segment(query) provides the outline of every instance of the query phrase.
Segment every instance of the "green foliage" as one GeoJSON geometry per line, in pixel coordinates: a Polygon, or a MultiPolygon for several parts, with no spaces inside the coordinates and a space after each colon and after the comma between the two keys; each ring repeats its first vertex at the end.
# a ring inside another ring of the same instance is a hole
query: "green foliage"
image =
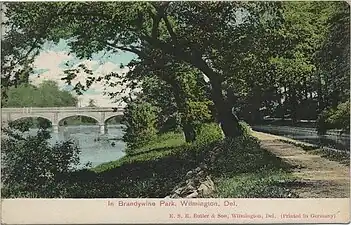
{"type": "Polygon", "coordinates": [[[268,34],[263,32],[257,36],[255,48],[250,49],[240,62],[240,66],[234,67],[238,72],[226,81],[227,95],[233,97],[233,102],[237,102],[240,110],[240,117],[251,123],[261,122],[265,115],[283,118],[292,118],[294,123],[299,119],[308,119],[315,120],[320,112],[326,107],[346,101],[349,97],[349,34],[349,6],[343,2],[282,2],[282,15],[284,20],[281,26],[277,26],[268,34]]]}
{"type": "Polygon", "coordinates": [[[346,101],[346,102],[339,104],[336,109],[331,108],[323,111],[320,115],[317,121],[317,128],[318,132],[322,134],[326,132],[327,130],[332,129],[341,129],[343,133],[344,132],[349,133],[350,129],[350,101],[346,101]]]}
{"type": "Polygon", "coordinates": [[[17,123],[14,127],[11,123],[9,128],[4,128],[4,136],[1,141],[2,165],[2,181],[3,183],[2,196],[7,198],[18,197],[38,197],[42,198],[53,197],[61,197],[64,193],[64,178],[66,174],[74,170],[74,168],[79,162],[79,150],[71,141],[58,143],[52,146],[47,142],[50,137],[50,132],[44,129],[39,129],[35,135],[31,135],[22,132],[28,130],[28,124],[22,124],[17,123]]]}
{"type": "Polygon", "coordinates": [[[217,194],[219,198],[297,198],[298,196],[286,187],[284,184],[293,182],[294,180],[291,175],[284,171],[276,170],[270,171],[260,171],[253,173],[246,173],[235,176],[231,178],[223,178],[218,180],[217,194]]]}
{"type": "Polygon", "coordinates": [[[29,120],[25,118],[22,118],[24,119],[20,119],[15,121],[10,121],[8,125],[12,128],[16,130],[20,130],[18,131],[23,132],[29,131],[29,130],[33,125],[33,124],[32,120],[29,120]]]}
{"type": "MultiPolygon", "coordinates": [[[[272,179],[270,178],[263,178],[266,170],[285,169],[285,165],[277,158],[260,149],[257,140],[249,136],[245,136],[231,140],[227,139],[223,140],[217,124],[203,125],[198,131],[199,135],[210,139],[201,143],[185,144],[183,135],[178,133],[165,133],[120,159],[99,165],[91,170],[71,171],[68,165],[69,160],[72,164],[74,148],[68,143],[49,148],[46,142],[48,133],[41,131],[43,136],[37,135],[42,138],[35,143],[36,137],[29,137],[24,139],[16,138],[16,146],[11,141],[3,142],[2,148],[10,149],[18,155],[18,150],[24,154],[31,154],[30,157],[23,158],[14,156],[10,159],[21,159],[18,164],[5,164],[18,169],[10,171],[16,171],[15,178],[11,180],[11,186],[6,184],[4,189],[5,196],[14,197],[59,197],[82,198],[131,197],[137,198],[146,197],[153,197],[157,198],[166,196],[184,177],[187,172],[204,163],[208,165],[208,171],[216,178],[215,182],[221,187],[226,186],[227,190],[219,189],[218,196],[274,197],[285,196],[292,196],[271,186],[272,182],[259,182],[263,179],[272,179]],[[234,179],[253,171],[258,171],[257,179],[252,179],[251,184],[243,189],[235,189],[234,179]],[[34,166],[29,176],[23,177],[23,163],[34,162],[38,165],[34,166]],[[33,170],[35,175],[40,178],[33,179],[33,170]],[[255,190],[250,188],[259,183],[255,190]],[[36,184],[32,181],[39,182],[41,184],[36,184]],[[227,186],[224,182],[232,184],[227,186]],[[45,149],[44,153],[38,153],[45,149]],[[17,175],[21,170],[21,176],[17,175]],[[250,190],[254,190],[249,196],[250,190]],[[217,134],[217,141],[214,134],[217,134]]],[[[283,180],[284,176],[274,172],[275,179],[283,180]]]]}
{"type": "Polygon", "coordinates": [[[347,101],[350,97],[350,19],[350,5],[346,2],[339,1],[341,2],[335,2],[329,6],[331,12],[327,19],[327,30],[324,41],[316,56],[316,60],[319,65],[322,72],[320,73],[323,89],[324,107],[336,107],[339,103],[347,101]]]}
{"type": "Polygon", "coordinates": [[[156,128],[156,115],[155,108],[151,104],[143,102],[130,102],[125,109],[122,121],[123,124],[126,125],[125,132],[123,139],[127,144],[128,148],[127,153],[151,140],[155,137],[157,131],[156,128]]]}
{"type": "MultiPolygon", "coordinates": [[[[158,109],[157,118],[157,126],[159,131],[166,132],[179,128],[180,124],[179,114],[172,89],[172,87],[164,81],[159,78],[154,76],[150,73],[144,73],[141,75],[143,77],[141,86],[142,90],[142,94],[140,94],[140,98],[154,106],[158,109]]],[[[133,76],[140,76],[135,74],[138,71],[134,71],[133,76]]]]}
{"type": "Polygon", "coordinates": [[[183,117],[186,121],[191,121],[192,124],[195,125],[202,123],[206,121],[210,121],[212,118],[211,112],[209,109],[212,105],[213,107],[213,102],[209,100],[205,101],[191,101],[187,102],[187,106],[186,113],[183,117]]]}
{"type": "Polygon", "coordinates": [[[154,151],[155,149],[159,149],[174,148],[185,144],[184,136],[182,133],[170,132],[166,132],[168,133],[163,133],[156,136],[152,139],[147,142],[143,143],[143,145],[142,146],[138,148],[133,150],[133,151],[130,155],[136,155],[142,153],[144,153],[150,151],[154,151]]]}
{"type": "MultiPolygon", "coordinates": [[[[181,135],[171,133],[162,135],[163,142],[159,144],[156,142],[148,147],[139,149],[136,154],[128,155],[116,161],[105,163],[92,169],[111,185],[98,193],[94,196],[105,197],[164,197],[183,179],[185,174],[190,170],[202,164],[208,164],[208,170],[213,177],[218,178],[214,180],[220,188],[217,194],[220,197],[235,197],[239,196],[254,197],[289,197],[294,196],[290,191],[285,188],[277,186],[278,181],[282,184],[289,181],[286,170],[290,168],[278,158],[260,148],[256,139],[250,136],[247,136],[230,140],[226,139],[212,141],[208,140],[206,144],[193,142],[193,144],[185,143],[181,135]],[[248,178],[247,174],[253,173],[254,170],[256,175],[250,174],[251,182],[248,178]],[[244,185],[239,188],[235,187],[235,185],[239,186],[240,183],[244,185]],[[118,192],[114,191],[118,188],[118,192]]],[[[215,129],[215,124],[210,124],[202,128],[209,127],[215,129]]]]}
{"type": "MultiPolygon", "coordinates": [[[[60,90],[56,82],[50,81],[45,81],[38,86],[38,87],[25,83],[17,87],[14,86],[9,88],[6,94],[7,94],[6,102],[1,107],[59,107],[76,106],[78,100],[69,91],[60,90]]],[[[30,124],[31,127],[45,127],[47,128],[51,126],[51,124],[47,119],[38,117],[40,118],[33,119],[35,118],[28,118],[22,119],[17,123],[21,124],[25,123],[30,124]]],[[[14,121],[15,124],[18,121],[14,121]]]]}
{"type": "MultiPolygon", "coordinates": [[[[5,14],[8,19],[8,27],[17,29],[31,34],[36,33],[33,27],[42,27],[45,20],[44,32],[40,32],[39,41],[47,40],[56,42],[62,38],[66,40],[70,47],[70,51],[80,58],[91,58],[93,54],[102,51],[127,51],[136,55],[136,59],[128,63],[131,73],[143,67],[144,71],[164,71],[164,81],[169,84],[173,82],[182,86],[183,77],[178,73],[175,79],[171,77],[173,66],[188,67],[204,74],[213,83],[210,97],[213,102],[221,121],[229,125],[222,128],[226,130],[225,135],[233,137],[239,135],[237,128],[237,121],[226,115],[230,106],[223,95],[222,84],[227,78],[234,74],[242,59],[242,55],[246,55],[249,50],[256,49],[255,43],[262,33],[268,34],[280,21],[280,13],[281,3],[269,2],[160,2],[113,2],[98,4],[87,2],[70,4],[58,3],[49,3],[45,4],[29,3],[6,4],[6,10],[5,14]],[[88,24],[86,15],[91,17],[88,24]],[[27,24],[34,25],[28,28],[27,24]],[[56,9],[53,13],[52,8],[56,9]]],[[[106,79],[109,86],[115,86],[116,82],[109,82],[112,77],[122,77],[117,73],[112,73],[100,78],[88,77],[86,84],[76,83],[76,89],[83,90],[97,80],[106,79]]],[[[70,68],[65,79],[69,84],[77,75],[77,71],[70,68]]],[[[140,76],[133,76],[123,80],[129,82],[133,88],[141,80],[140,76]]],[[[185,122],[182,127],[190,132],[185,132],[188,140],[193,140],[193,132],[189,127],[189,123],[185,122]]],[[[184,99],[181,92],[173,91],[175,95],[184,99]]],[[[176,72],[185,72],[176,68],[176,72]]],[[[80,69],[86,70],[82,65],[80,69]]],[[[92,75],[91,70],[87,73],[92,75]]],[[[181,111],[184,107],[179,107],[181,111]]],[[[115,96],[115,92],[111,95],[115,96]]]]}
{"type": "Polygon", "coordinates": [[[2,107],[55,107],[76,106],[77,100],[70,92],[66,91],[60,90],[56,83],[52,81],[45,81],[37,87],[29,84],[24,84],[17,87],[12,87],[8,90],[7,95],[8,95],[6,103],[2,107]]]}
{"type": "MultiPolygon", "coordinates": [[[[127,65],[130,69],[125,78],[115,72],[99,78],[88,77],[85,84],[77,83],[76,90],[85,89],[95,82],[103,80],[111,87],[118,85],[112,78],[123,78],[121,82],[132,89],[141,85],[143,92],[139,96],[140,102],[128,103],[124,120],[127,127],[124,139],[128,144],[128,156],[118,161],[106,164],[106,177],[100,177],[85,171],[76,176],[89,176],[89,182],[76,182],[72,176],[71,196],[82,196],[87,193],[75,191],[73,187],[81,187],[94,196],[117,196],[128,197],[161,196],[180,179],[182,174],[200,162],[211,160],[211,171],[220,176],[234,176],[224,186],[226,190],[222,192],[222,196],[250,197],[255,196],[279,197],[289,196],[281,189],[266,189],[276,181],[260,177],[265,173],[254,176],[250,172],[267,168],[281,168],[280,161],[259,148],[257,141],[250,136],[250,128],[243,123],[238,124],[243,136],[233,139],[223,139],[222,133],[217,124],[203,124],[212,121],[218,115],[228,137],[235,137],[241,132],[236,132],[237,123],[228,113],[233,106],[238,109],[240,118],[253,123],[258,122],[266,115],[275,115],[291,117],[294,123],[297,119],[314,119],[324,109],[318,120],[318,129],[322,132],[332,128],[349,129],[349,103],[339,104],[349,99],[349,5],[343,2],[116,2],[94,3],[90,2],[68,3],[59,2],[41,3],[6,3],[5,15],[8,20],[5,24],[8,29],[4,42],[8,44],[4,50],[5,62],[11,62],[11,55],[16,59],[26,54],[26,49],[33,49],[27,62],[19,63],[25,66],[18,71],[3,66],[2,55],[2,74],[6,74],[3,92],[9,93],[7,105],[15,107],[30,106],[57,106],[77,103],[67,94],[57,92],[55,85],[49,84],[38,88],[28,85],[7,89],[27,81],[30,70],[31,58],[45,41],[67,40],[71,52],[80,58],[91,58],[93,54],[102,51],[114,52],[127,51],[137,57],[127,65]],[[184,144],[180,134],[166,134],[160,139],[155,135],[158,129],[165,132],[179,128],[183,128],[187,140],[193,141],[195,129],[197,136],[195,144],[184,144]],[[248,188],[238,187],[236,173],[246,173],[248,178],[238,182],[248,188]],[[209,79],[209,83],[204,82],[204,74],[209,79]]],[[[78,68],[69,69],[64,79],[69,83],[81,69],[88,74],[94,74],[83,65],[78,68]]],[[[120,92],[108,93],[113,97],[120,92]]]]}
{"type": "Polygon", "coordinates": [[[288,166],[278,158],[272,154],[266,151],[262,150],[257,139],[251,136],[243,136],[233,139],[226,139],[222,141],[221,145],[215,148],[210,152],[210,156],[204,159],[210,162],[213,173],[220,175],[224,175],[228,176],[232,173],[243,173],[248,172],[257,171],[261,169],[271,169],[277,167],[281,168],[285,168],[288,166]],[[271,163],[267,164],[268,160],[271,163]]]}
{"type": "Polygon", "coordinates": [[[247,136],[251,135],[252,131],[250,125],[243,121],[241,121],[239,122],[240,128],[242,131],[243,136],[247,136]]]}
{"type": "Polygon", "coordinates": [[[197,127],[196,134],[197,132],[197,137],[195,143],[196,144],[200,144],[205,145],[210,143],[214,141],[221,140],[224,138],[223,132],[217,123],[203,123],[197,127]]]}
{"type": "Polygon", "coordinates": [[[206,85],[203,84],[203,75],[194,69],[185,64],[178,64],[174,63],[163,68],[162,71],[152,71],[151,69],[144,72],[146,65],[138,65],[143,72],[137,70],[130,72],[128,76],[132,76],[134,78],[135,76],[142,77],[142,92],[139,96],[145,101],[155,106],[159,109],[158,116],[158,127],[161,132],[165,132],[182,128],[186,136],[188,132],[194,132],[193,130],[198,124],[212,120],[212,113],[209,109],[213,106],[213,102],[208,99],[206,85]],[[148,75],[145,77],[145,72],[148,75]]]}
{"type": "Polygon", "coordinates": [[[231,197],[238,198],[279,198],[296,197],[296,195],[282,185],[283,184],[291,181],[291,177],[288,172],[290,166],[279,158],[261,148],[257,139],[249,135],[245,135],[234,139],[226,139],[219,145],[214,148],[210,153],[208,160],[212,163],[210,168],[213,174],[218,178],[216,182],[218,186],[217,193],[218,197],[223,198],[231,197]]]}
{"type": "MultiPolygon", "coordinates": [[[[65,4],[60,2],[42,4],[41,3],[6,3],[5,15],[8,19],[5,24],[9,31],[5,39],[9,47],[4,52],[17,58],[23,54],[23,50],[32,49],[31,56],[46,41],[58,42],[62,38],[68,41],[71,52],[82,58],[91,58],[93,54],[102,51],[127,51],[137,57],[126,65],[131,69],[123,79],[122,83],[128,83],[128,87],[135,88],[141,81],[154,76],[158,79],[151,88],[151,95],[157,95],[155,105],[161,109],[159,128],[166,121],[170,121],[164,131],[179,125],[173,110],[177,104],[178,111],[189,117],[196,118],[188,108],[193,108],[189,102],[213,101],[215,111],[226,124],[237,123],[225,115],[226,109],[235,105],[248,122],[257,122],[266,115],[292,116],[293,121],[300,119],[316,119],[318,113],[330,106],[334,107],[349,98],[349,5],[343,2],[167,2],[112,2],[97,4],[90,2],[65,4]],[[187,79],[197,73],[205,74],[210,81],[212,96],[206,93],[207,99],[193,98],[197,90],[202,90],[203,82],[199,84],[197,79],[187,79]],[[169,102],[165,101],[169,94],[173,94],[169,102]],[[88,24],[86,16],[90,16],[91,20],[88,24]],[[177,101],[177,95],[184,101],[177,101]]],[[[96,78],[92,76],[86,80],[86,84],[78,83],[76,89],[85,89],[94,82],[105,80],[107,85],[113,86],[117,85],[113,78],[121,78],[121,74],[114,72],[103,77],[96,78]]],[[[76,69],[69,69],[66,80],[69,82],[77,76],[76,69]]],[[[20,71],[13,81],[27,80],[29,75],[20,71]]],[[[92,75],[83,65],[79,68],[92,75]]],[[[119,92],[113,91],[112,96],[116,96],[119,92]]],[[[206,112],[201,108],[195,112],[206,112]]],[[[225,131],[226,134],[235,132],[225,131]]]]}
{"type": "MultiPolygon", "coordinates": [[[[6,104],[7,96],[7,92],[9,88],[24,84],[29,82],[29,76],[32,74],[34,65],[34,57],[38,55],[40,52],[35,50],[44,42],[32,37],[38,35],[34,33],[29,34],[24,32],[20,32],[13,30],[7,28],[8,21],[2,20],[2,27],[7,31],[3,33],[1,39],[1,51],[0,58],[1,67],[0,65],[1,73],[1,103],[2,105],[6,104]]],[[[2,7],[3,12],[5,7],[2,7]]]]}

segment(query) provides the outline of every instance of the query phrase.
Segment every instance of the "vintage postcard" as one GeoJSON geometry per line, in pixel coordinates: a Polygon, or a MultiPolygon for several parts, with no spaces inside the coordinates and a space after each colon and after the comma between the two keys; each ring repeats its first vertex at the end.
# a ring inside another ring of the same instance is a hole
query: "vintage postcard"
{"type": "Polygon", "coordinates": [[[6,224],[180,224],[195,223],[199,224],[350,223],[350,4],[345,1],[8,1],[1,4],[1,223],[6,224]]]}

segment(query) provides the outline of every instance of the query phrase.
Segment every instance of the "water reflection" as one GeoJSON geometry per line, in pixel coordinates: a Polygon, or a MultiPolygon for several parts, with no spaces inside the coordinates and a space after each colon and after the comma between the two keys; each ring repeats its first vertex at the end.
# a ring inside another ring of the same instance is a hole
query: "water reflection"
{"type": "Polygon", "coordinates": [[[266,125],[255,125],[251,127],[254,130],[269,133],[286,137],[293,139],[320,146],[333,148],[336,149],[350,151],[350,137],[347,135],[318,135],[315,129],[313,128],[290,127],[286,126],[266,125]]]}
{"type": "Polygon", "coordinates": [[[125,144],[121,139],[123,135],[122,125],[108,125],[108,134],[102,135],[99,132],[99,125],[77,125],[75,126],[63,126],[59,128],[59,133],[51,133],[52,137],[50,141],[53,144],[58,141],[64,141],[71,140],[78,145],[81,150],[80,159],[80,163],[79,167],[82,167],[90,161],[92,167],[102,163],[111,161],[116,160],[124,156],[125,144]]]}

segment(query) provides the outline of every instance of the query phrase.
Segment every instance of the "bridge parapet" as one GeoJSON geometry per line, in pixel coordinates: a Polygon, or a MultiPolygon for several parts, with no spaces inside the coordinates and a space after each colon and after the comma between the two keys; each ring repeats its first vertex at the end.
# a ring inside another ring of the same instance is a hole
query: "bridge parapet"
{"type": "Polygon", "coordinates": [[[24,107],[22,108],[1,108],[1,111],[4,112],[24,113],[44,112],[123,112],[124,110],[123,108],[97,107],[48,107],[24,107]]]}

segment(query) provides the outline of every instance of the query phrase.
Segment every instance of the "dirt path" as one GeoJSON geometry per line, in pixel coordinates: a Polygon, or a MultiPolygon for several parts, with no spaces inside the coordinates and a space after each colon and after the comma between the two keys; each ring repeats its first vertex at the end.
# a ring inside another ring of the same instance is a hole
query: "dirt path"
{"type": "Polygon", "coordinates": [[[302,198],[350,198],[350,168],[337,162],[331,161],[318,155],[309,154],[301,148],[294,145],[279,141],[279,139],[287,139],[282,137],[259,132],[253,132],[254,136],[261,140],[261,146],[284,160],[293,166],[293,174],[300,179],[301,183],[292,187],[295,192],[302,198]]]}

